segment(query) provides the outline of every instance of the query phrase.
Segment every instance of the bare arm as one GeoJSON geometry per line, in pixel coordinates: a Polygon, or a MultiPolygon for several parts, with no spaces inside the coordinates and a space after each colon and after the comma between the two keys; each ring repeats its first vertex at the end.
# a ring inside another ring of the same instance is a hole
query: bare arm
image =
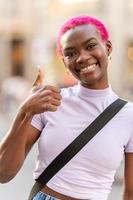
{"type": "Polygon", "coordinates": [[[31,117],[23,114],[22,111],[19,111],[13,123],[5,137],[0,144],[0,182],[3,183],[10,181],[17,173],[21,167],[24,161],[27,154],[31,148],[34,143],[35,143],[39,136],[39,131],[31,126],[30,124],[31,122],[31,117]]]}
{"type": "Polygon", "coordinates": [[[124,181],[124,187],[123,200],[133,200],[133,153],[126,153],[125,156],[125,166],[124,181]]]}
{"type": "MultiPolygon", "coordinates": [[[[34,92],[31,94],[29,96],[23,103],[20,107],[16,116],[8,132],[0,144],[0,182],[3,183],[10,181],[17,173],[21,167],[26,157],[26,156],[35,142],[36,142],[39,137],[40,133],[37,129],[31,126],[31,122],[32,118],[35,114],[41,113],[46,111],[50,111],[52,112],[57,110],[57,108],[60,104],[61,97],[60,95],[60,91],[58,88],[51,86],[40,87],[39,85],[35,86],[36,84],[35,82],[34,87],[34,92]]],[[[37,81],[39,80],[37,77],[37,81]]]]}

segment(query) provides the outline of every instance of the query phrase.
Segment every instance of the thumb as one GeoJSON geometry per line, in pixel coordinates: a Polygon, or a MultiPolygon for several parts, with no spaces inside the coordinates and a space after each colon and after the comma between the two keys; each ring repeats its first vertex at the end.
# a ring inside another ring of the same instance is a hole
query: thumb
{"type": "Polygon", "coordinates": [[[38,69],[38,74],[35,81],[34,80],[33,86],[43,86],[44,80],[44,69],[43,71],[42,67],[39,66],[38,69]]]}

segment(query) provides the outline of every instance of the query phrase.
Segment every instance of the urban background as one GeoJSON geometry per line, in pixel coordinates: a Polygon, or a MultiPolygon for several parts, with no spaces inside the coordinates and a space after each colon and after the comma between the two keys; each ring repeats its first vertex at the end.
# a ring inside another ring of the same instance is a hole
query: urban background
{"type": "MultiPolygon", "coordinates": [[[[45,74],[45,83],[51,84],[60,87],[72,85],[76,80],[69,75],[68,76],[63,65],[56,55],[56,38],[60,25],[68,18],[77,15],[87,14],[101,19],[107,26],[110,32],[110,38],[113,44],[113,52],[111,56],[112,57],[109,68],[109,79],[114,90],[122,97],[133,101],[133,28],[132,24],[133,14],[133,1],[131,0],[79,0],[13,0],[0,0],[0,140],[3,138],[16,112],[18,107],[27,95],[37,74],[37,66],[40,65],[44,68],[45,74]]],[[[0,184],[0,200],[26,200],[31,187],[33,183],[32,172],[34,168],[37,151],[37,145],[35,145],[18,175],[10,182],[6,184],[0,184]]],[[[121,196],[123,177],[123,162],[122,162],[117,172],[109,200],[121,200],[121,196]]]]}

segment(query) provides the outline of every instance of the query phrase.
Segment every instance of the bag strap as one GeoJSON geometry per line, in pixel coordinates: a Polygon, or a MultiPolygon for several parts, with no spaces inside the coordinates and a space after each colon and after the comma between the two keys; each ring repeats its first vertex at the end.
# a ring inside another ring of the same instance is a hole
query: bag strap
{"type": "Polygon", "coordinates": [[[56,157],[42,173],[36,181],[42,184],[43,185],[45,185],[57,172],[73,158],[87,143],[102,129],[117,113],[117,112],[128,102],[119,98],[116,100],[107,107],[91,124],[71,143],[56,157]]]}

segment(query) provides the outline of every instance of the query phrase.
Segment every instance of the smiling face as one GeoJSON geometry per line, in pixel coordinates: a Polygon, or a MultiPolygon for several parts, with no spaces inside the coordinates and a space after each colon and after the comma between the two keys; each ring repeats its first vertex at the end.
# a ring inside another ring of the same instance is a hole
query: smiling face
{"type": "Polygon", "coordinates": [[[61,39],[61,43],[63,56],[63,61],[65,65],[70,71],[74,76],[77,80],[78,79],[83,86],[94,89],[102,89],[108,87],[107,67],[108,63],[108,57],[110,54],[112,50],[112,46],[110,42],[111,41],[103,41],[100,34],[99,33],[95,26],[90,24],[85,24],[87,25],[80,25],[73,28],[69,30],[65,33],[64,34],[61,39]]]}

